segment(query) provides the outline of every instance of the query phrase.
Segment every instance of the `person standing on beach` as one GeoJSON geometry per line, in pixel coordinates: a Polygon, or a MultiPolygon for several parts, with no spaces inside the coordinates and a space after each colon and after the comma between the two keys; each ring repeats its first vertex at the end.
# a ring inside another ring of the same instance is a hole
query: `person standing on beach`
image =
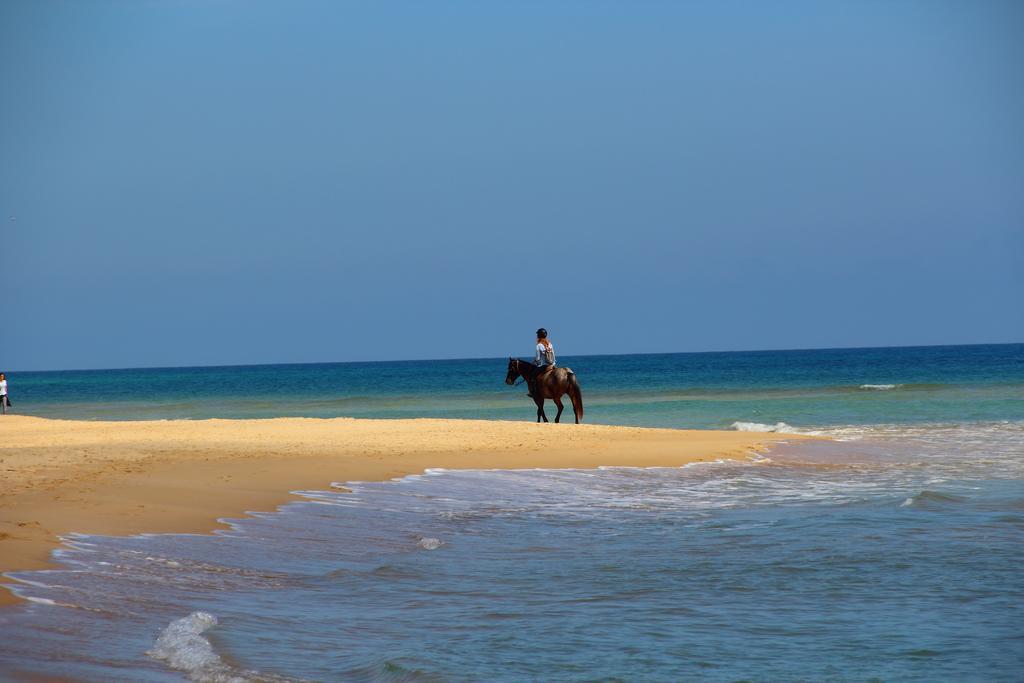
{"type": "Polygon", "coordinates": [[[529,381],[529,390],[528,395],[533,397],[536,386],[536,379],[555,366],[556,362],[553,347],[548,338],[548,331],[544,328],[539,328],[536,333],[537,341],[535,352],[534,365],[538,367],[533,379],[529,381]]]}
{"type": "Polygon", "coordinates": [[[2,414],[6,414],[9,403],[7,393],[7,381],[4,373],[0,373],[0,410],[2,410],[2,414]]]}

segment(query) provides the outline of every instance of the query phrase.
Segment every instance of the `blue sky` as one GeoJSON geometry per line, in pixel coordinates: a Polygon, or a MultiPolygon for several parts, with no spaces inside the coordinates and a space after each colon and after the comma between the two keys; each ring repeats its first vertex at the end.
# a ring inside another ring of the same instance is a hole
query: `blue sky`
{"type": "Polygon", "coordinates": [[[998,1],[382,3],[306,2],[2,2],[0,6],[0,365],[7,370],[493,356],[530,353],[532,330],[547,326],[561,354],[754,349],[1024,341],[1024,3],[998,1]]]}

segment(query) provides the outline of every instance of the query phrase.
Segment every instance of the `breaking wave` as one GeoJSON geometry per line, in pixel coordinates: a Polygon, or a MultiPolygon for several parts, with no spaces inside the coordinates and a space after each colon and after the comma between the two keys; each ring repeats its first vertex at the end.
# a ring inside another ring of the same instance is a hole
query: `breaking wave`
{"type": "Polygon", "coordinates": [[[810,432],[796,428],[784,422],[778,422],[774,424],[768,424],[752,422],[738,421],[732,423],[731,428],[736,431],[747,432],[776,433],[805,434],[810,434],[810,432]]]}
{"type": "Polygon", "coordinates": [[[225,663],[214,649],[210,641],[202,634],[218,624],[217,617],[207,612],[196,611],[183,618],[171,622],[161,633],[150,650],[146,654],[155,659],[164,661],[169,667],[185,672],[189,680],[199,683],[293,683],[298,680],[275,675],[237,669],[225,663]]]}
{"type": "Polygon", "coordinates": [[[865,390],[883,391],[892,390],[900,387],[903,385],[897,384],[861,384],[858,389],[865,390]]]}
{"type": "Polygon", "coordinates": [[[963,502],[967,499],[960,496],[928,490],[924,490],[919,493],[906,499],[899,507],[918,507],[926,509],[940,508],[963,502]]]}

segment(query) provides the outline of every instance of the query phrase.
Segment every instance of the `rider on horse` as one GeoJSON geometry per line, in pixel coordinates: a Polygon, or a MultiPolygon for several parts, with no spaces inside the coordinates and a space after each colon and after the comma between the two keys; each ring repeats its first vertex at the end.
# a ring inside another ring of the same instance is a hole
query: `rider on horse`
{"type": "Polygon", "coordinates": [[[528,382],[531,397],[536,405],[537,422],[548,422],[544,409],[544,402],[551,399],[558,408],[554,422],[559,423],[564,406],[561,399],[567,394],[572,404],[575,421],[578,425],[583,417],[583,402],[581,388],[575,373],[570,367],[555,367],[555,356],[552,344],[547,338],[547,331],[542,328],[537,331],[537,341],[535,357],[532,362],[509,356],[505,385],[516,386],[519,377],[528,382]]]}
{"type": "Polygon", "coordinates": [[[536,331],[537,340],[534,364],[539,368],[532,379],[528,380],[529,390],[528,395],[532,397],[534,393],[536,379],[547,372],[556,365],[555,356],[552,343],[548,340],[548,334],[545,328],[541,328],[536,331]]]}

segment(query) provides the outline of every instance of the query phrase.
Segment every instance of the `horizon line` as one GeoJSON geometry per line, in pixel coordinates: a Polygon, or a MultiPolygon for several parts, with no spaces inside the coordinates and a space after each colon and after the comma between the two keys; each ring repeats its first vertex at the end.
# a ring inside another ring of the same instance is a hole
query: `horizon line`
{"type": "MultiPolygon", "coordinates": [[[[205,369],[280,366],[358,364],[436,362],[495,360],[505,356],[483,356],[475,357],[361,360],[343,361],[296,361],[229,364],[165,365],[122,367],[102,367],[35,370],[0,370],[6,374],[19,373],[82,372],[145,370],[205,369]]],[[[568,354],[563,358],[634,356],[678,355],[765,353],[781,353],[801,351],[822,351],[935,348],[948,347],[999,346],[1023,345],[1024,342],[994,342],[992,343],[939,344],[885,345],[761,349],[645,352],[601,353],[568,354]]]]}

